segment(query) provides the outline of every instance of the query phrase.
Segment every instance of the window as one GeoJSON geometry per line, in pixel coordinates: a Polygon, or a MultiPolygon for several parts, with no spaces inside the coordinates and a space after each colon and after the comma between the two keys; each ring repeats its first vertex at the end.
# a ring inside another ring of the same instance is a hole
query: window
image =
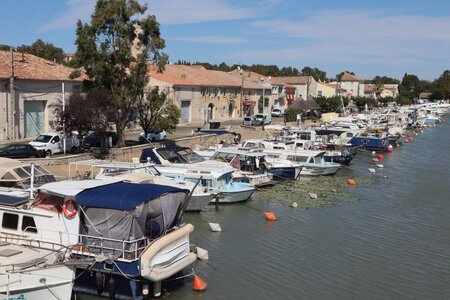
{"type": "Polygon", "coordinates": [[[222,88],[222,93],[223,97],[226,97],[227,89],[226,88],[222,88]]]}
{"type": "Polygon", "coordinates": [[[2,226],[4,228],[16,230],[18,225],[18,218],[19,218],[17,214],[4,213],[3,215],[2,226]]]}
{"type": "Polygon", "coordinates": [[[318,96],[322,96],[322,91],[318,91],[318,96]]]}
{"type": "Polygon", "coordinates": [[[73,88],[73,93],[80,93],[81,91],[81,85],[74,85],[73,88]]]}
{"type": "Polygon", "coordinates": [[[181,97],[181,91],[180,87],[177,87],[177,98],[180,99],[181,97]]]}
{"type": "Polygon", "coordinates": [[[18,150],[27,150],[28,146],[29,145],[19,145],[18,148],[18,150]]]}
{"type": "Polygon", "coordinates": [[[28,216],[24,216],[22,220],[22,231],[37,233],[36,225],[33,217],[28,216]]]}
{"type": "Polygon", "coordinates": [[[55,136],[52,140],[53,143],[57,143],[61,141],[60,140],[59,136],[55,136]]]}
{"type": "Polygon", "coordinates": [[[195,88],[192,88],[192,91],[191,98],[194,99],[195,93],[195,88]]]}

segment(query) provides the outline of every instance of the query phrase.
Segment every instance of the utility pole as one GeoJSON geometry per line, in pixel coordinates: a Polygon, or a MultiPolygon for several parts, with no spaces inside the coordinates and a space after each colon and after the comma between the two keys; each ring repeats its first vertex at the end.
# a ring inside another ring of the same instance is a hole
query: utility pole
{"type": "Polygon", "coordinates": [[[243,103],[244,91],[243,93],[244,79],[243,70],[239,67],[238,66],[239,73],[240,71],[241,79],[241,103],[240,116],[242,119],[243,115],[243,110],[244,106],[243,103]]]}
{"type": "MultiPolygon", "coordinates": [[[[65,124],[65,120],[63,120],[63,149],[64,155],[67,155],[66,148],[66,135],[65,124]]],[[[66,83],[62,82],[62,106],[63,114],[64,116],[65,108],[65,84],[66,83]]]]}
{"type": "Polygon", "coordinates": [[[15,139],[14,127],[15,127],[15,103],[14,82],[14,66],[13,61],[14,63],[13,54],[13,48],[14,47],[10,46],[10,64],[11,62],[10,71],[10,91],[9,108],[8,117],[10,121],[9,123],[8,138],[13,139],[15,139]]]}

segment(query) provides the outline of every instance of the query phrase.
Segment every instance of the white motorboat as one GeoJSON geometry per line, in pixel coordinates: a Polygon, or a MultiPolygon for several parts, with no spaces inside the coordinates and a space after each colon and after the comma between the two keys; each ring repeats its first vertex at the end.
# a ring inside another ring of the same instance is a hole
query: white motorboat
{"type": "Polygon", "coordinates": [[[218,197],[211,201],[217,203],[228,203],[239,202],[248,200],[256,188],[247,183],[239,182],[233,182],[232,177],[233,169],[222,169],[215,167],[200,166],[194,165],[189,166],[178,167],[172,166],[171,167],[165,166],[157,166],[158,171],[159,171],[166,176],[182,180],[185,180],[195,182],[199,181],[199,187],[210,189],[219,193],[218,197]]]}
{"type": "Polygon", "coordinates": [[[193,192],[188,205],[186,206],[185,211],[194,212],[202,211],[218,194],[211,190],[204,188],[196,187],[195,183],[167,177],[162,175],[152,164],[145,163],[112,162],[97,160],[89,160],[76,162],[70,164],[70,169],[82,166],[89,166],[88,177],[92,179],[109,179],[114,178],[135,183],[149,183],[165,185],[176,187],[183,189],[188,189],[193,192]]]}

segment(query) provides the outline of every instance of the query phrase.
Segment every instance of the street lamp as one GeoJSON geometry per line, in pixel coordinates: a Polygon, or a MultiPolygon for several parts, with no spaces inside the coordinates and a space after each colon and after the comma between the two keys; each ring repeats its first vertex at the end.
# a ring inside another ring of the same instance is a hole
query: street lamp
{"type": "Polygon", "coordinates": [[[241,76],[241,92],[240,115],[241,119],[243,116],[243,97],[244,95],[243,90],[244,80],[243,71],[240,67],[239,65],[237,68],[241,76]]]}

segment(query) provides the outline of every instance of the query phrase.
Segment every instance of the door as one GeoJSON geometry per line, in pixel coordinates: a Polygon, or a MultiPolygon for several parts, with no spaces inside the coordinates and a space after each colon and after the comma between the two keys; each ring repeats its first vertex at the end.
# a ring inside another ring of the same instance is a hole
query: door
{"type": "Polygon", "coordinates": [[[25,118],[24,122],[25,132],[25,137],[31,137],[36,136],[45,131],[44,121],[45,119],[45,101],[24,101],[24,110],[25,118]]]}
{"type": "Polygon", "coordinates": [[[190,116],[190,101],[181,101],[181,123],[185,123],[189,122],[190,116]]]}

